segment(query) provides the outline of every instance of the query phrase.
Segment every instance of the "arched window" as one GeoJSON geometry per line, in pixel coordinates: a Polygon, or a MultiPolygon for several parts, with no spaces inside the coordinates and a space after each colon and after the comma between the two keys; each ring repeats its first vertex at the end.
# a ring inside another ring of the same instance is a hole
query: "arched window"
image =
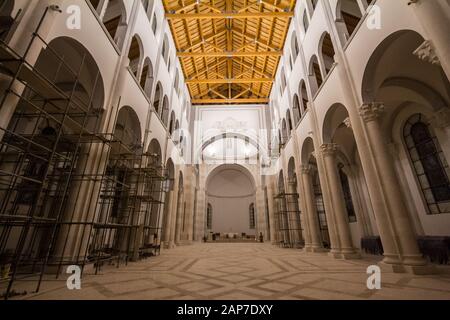
{"type": "Polygon", "coordinates": [[[294,64],[296,60],[299,53],[299,47],[297,37],[295,31],[292,35],[292,39],[291,44],[292,50],[293,62],[294,64]]]}
{"type": "Polygon", "coordinates": [[[315,11],[316,5],[317,7],[318,0],[312,0],[312,6],[315,11]]]}
{"type": "Polygon", "coordinates": [[[98,12],[100,10],[99,6],[100,2],[100,0],[90,0],[90,2],[94,9],[98,12]]]}
{"type": "Polygon", "coordinates": [[[176,120],[175,124],[174,125],[174,132],[172,136],[172,139],[175,145],[179,145],[178,144],[180,141],[180,125],[179,120],[176,120]]]}
{"type": "Polygon", "coordinates": [[[164,125],[168,128],[169,122],[169,114],[170,110],[169,101],[167,96],[164,96],[163,101],[162,109],[161,114],[161,119],[164,125]]]}
{"type": "Polygon", "coordinates": [[[281,138],[282,144],[286,144],[286,143],[288,140],[289,135],[288,134],[287,124],[285,119],[283,119],[282,122],[282,140],[281,138]]]}
{"type": "Polygon", "coordinates": [[[148,10],[149,2],[149,0],[141,0],[141,2],[146,12],[148,10]]]}
{"type": "Polygon", "coordinates": [[[350,38],[355,31],[363,15],[357,0],[340,0],[338,4],[338,19],[344,22],[347,30],[347,37],[350,38]]]}
{"type": "Polygon", "coordinates": [[[281,78],[281,84],[280,88],[281,90],[281,94],[282,96],[286,87],[286,82],[285,71],[284,66],[281,71],[280,80],[281,78]]]}
{"type": "Polygon", "coordinates": [[[140,83],[141,87],[144,91],[148,98],[149,96],[150,98],[153,82],[153,67],[151,62],[149,58],[145,58],[144,64],[141,76],[140,83]]]}
{"type": "Polygon", "coordinates": [[[207,209],[207,219],[206,226],[208,230],[211,230],[212,228],[213,209],[211,204],[209,203],[208,202],[207,209]]]}
{"type": "Polygon", "coordinates": [[[129,67],[131,71],[135,76],[136,77],[138,77],[139,67],[141,59],[141,47],[140,40],[135,36],[134,36],[130,47],[128,55],[129,63],[129,67]]]}
{"type": "Polygon", "coordinates": [[[289,137],[292,133],[293,128],[293,124],[292,122],[290,110],[288,109],[286,114],[286,118],[288,133],[289,137]]]}
{"type": "Polygon", "coordinates": [[[357,220],[353,202],[351,192],[350,186],[348,178],[346,174],[342,169],[342,165],[340,165],[339,172],[344,198],[346,208],[350,223],[357,222],[357,220]]]}
{"type": "Polygon", "coordinates": [[[169,41],[167,35],[165,35],[164,38],[163,42],[162,51],[161,53],[163,58],[167,65],[169,61],[169,41]]]}
{"type": "Polygon", "coordinates": [[[293,102],[293,106],[294,122],[296,126],[300,121],[301,117],[301,113],[299,96],[296,93],[294,96],[293,102]]]}
{"type": "Polygon", "coordinates": [[[158,115],[160,111],[160,107],[162,99],[162,94],[163,94],[162,90],[162,86],[160,82],[158,82],[157,85],[154,97],[153,105],[155,110],[158,115]]]}
{"type": "Polygon", "coordinates": [[[173,110],[171,113],[169,124],[169,134],[172,135],[173,133],[176,119],[175,118],[175,113],[173,110]]]}
{"type": "Polygon", "coordinates": [[[449,167],[436,136],[435,135],[421,114],[416,114],[409,119],[404,128],[404,138],[418,180],[429,210],[429,214],[450,213],[450,196],[449,167]]]}
{"type": "Polygon", "coordinates": [[[308,30],[309,26],[309,19],[307,13],[306,9],[303,15],[303,24],[305,32],[305,34],[308,30]]]}
{"type": "Polygon", "coordinates": [[[175,92],[178,97],[179,94],[179,84],[180,78],[179,71],[177,68],[174,81],[174,86],[175,92]]]}
{"type": "Polygon", "coordinates": [[[103,23],[111,37],[120,49],[121,48],[125,34],[126,26],[126,11],[122,0],[110,0],[107,5],[103,18],[103,23]]]}
{"type": "Polygon", "coordinates": [[[155,34],[156,36],[157,26],[157,18],[156,14],[153,14],[152,24],[151,26],[153,34],[155,34]]]}
{"type": "Polygon", "coordinates": [[[305,82],[303,79],[300,83],[299,88],[300,104],[302,108],[301,109],[302,115],[308,110],[308,106],[309,100],[305,82]]]}
{"type": "Polygon", "coordinates": [[[335,62],[335,52],[333,44],[330,36],[328,32],[323,36],[322,40],[321,47],[322,58],[325,69],[325,74],[328,75],[335,62]]]}
{"type": "Polygon", "coordinates": [[[309,71],[312,80],[313,88],[313,93],[314,95],[321,86],[323,82],[323,80],[320,68],[317,57],[315,55],[311,58],[310,67],[310,73],[309,71]]]}
{"type": "Polygon", "coordinates": [[[253,230],[256,229],[256,222],[255,211],[255,207],[254,203],[252,203],[249,208],[249,229],[253,230]]]}

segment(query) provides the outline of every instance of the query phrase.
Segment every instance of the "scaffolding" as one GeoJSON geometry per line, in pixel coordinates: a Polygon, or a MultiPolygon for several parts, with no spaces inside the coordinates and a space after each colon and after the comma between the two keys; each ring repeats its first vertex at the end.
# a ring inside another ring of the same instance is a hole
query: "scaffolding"
{"type": "Polygon", "coordinates": [[[126,144],[113,132],[103,132],[103,128],[114,128],[119,114],[119,106],[107,116],[102,107],[96,107],[94,102],[100,79],[100,72],[96,70],[88,89],[82,81],[88,68],[87,53],[82,56],[76,67],[42,38],[38,33],[47,15],[47,9],[31,37],[24,53],[20,54],[0,38],[0,71],[2,75],[2,92],[0,103],[0,111],[12,110],[12,117],[8,124],[0,126],[0,268],[0,293],[6,300],[17,293],[14,286],[22,281],[35,283],[35,291],[39,291],[42,282],[47,275],[60,275],[64,267],[75,265],[84,270],[87,265],[94,265],[96,274],[107,261],[118,265],[153,254],[160,249],[160,213],[164,204],[165,183],[168,179],[164,168],[155,161],[156,155],[144,153],[143,146],[131,146],[126,144]],[[28,62],[30,49],[38,45],[44,48],[53,65],[54,71],[49,77],[39,66],[28,62]]]}
{"type": "Polygon", "coordinates": [[[157,160],[159,155],[132,152],[118,140],[114,140],[113,144],[118,144],[121,151],[115,156],[110,156],[105,173],[102,177],[98,205],[98,219],[94,226],[94,237],[91,250],[91,258],[95,263],[97,273],[104,261],[116,261],[118,267],[121,261],[127,262],[131,259],[135,260],[159,254],[161,246],[161,231],[160,217],[164,204],[165,194],[167,190],[166,182],[169,181],[166,169],[159,165],[157,160]]]}
{"type": "Polygon", "coordinates": [[[281,192],[274,197],[277,207],[275,218],[278,245],[283,248],[303,248],[304,246],[303,231],[301,221],[301,213],[298,202],[299,200],[299,193],[291,193],[281,192]]]}
{"type": "MultiPolygon", "coordinates": [[[[318,176],[316,176],[313,182],[314,194],[315,203],[317,212],[317,217],[319,224],[320,233],[323,247],[329,249],[331,245],[330,238],[329,234],[325,208],[320,182],[318,176]]],[[[318,175],[318,173],[315,174],[318,175]]]]}

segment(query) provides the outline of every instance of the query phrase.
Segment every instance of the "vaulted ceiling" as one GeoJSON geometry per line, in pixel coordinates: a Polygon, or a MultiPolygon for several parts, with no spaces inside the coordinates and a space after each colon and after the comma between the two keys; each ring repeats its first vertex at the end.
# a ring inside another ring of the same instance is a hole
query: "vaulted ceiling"
{"type": "Polygon", "coordinates": [[[193,104],[220,104],[267,103],[277,70],[296,1],[291,0],[163,0],[167,17],[169,21],[186,81],[190,91],[193,104]]]}

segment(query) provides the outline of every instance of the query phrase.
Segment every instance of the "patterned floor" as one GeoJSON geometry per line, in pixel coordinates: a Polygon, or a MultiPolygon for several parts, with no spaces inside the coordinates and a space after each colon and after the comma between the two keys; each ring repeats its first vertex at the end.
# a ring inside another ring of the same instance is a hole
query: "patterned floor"
{"type": "Polygon", "coordinates": [[[346,261],[336,260],[324,254],[308,254],[292,249],[282,249],[266,244],[197,244],[190,246],[185,246],[163,252],[161,256],[152,258],[117,269],[112,267],[104,270],[102,275],[88,275],[83,278],[81,290],[69,291],[66,286],[65,279],[45,282],[40,293],[23,297],[23,299],[127,299],[139,300],[148,299],[202,300],[209,299],[231,300],[292,299],[450,299],[450,275],[418,276],[382,272],[382,290],[368,290],[366,284],[367,277],[366,268],[378,261],[365,258],[360,260],[346,261]]]}

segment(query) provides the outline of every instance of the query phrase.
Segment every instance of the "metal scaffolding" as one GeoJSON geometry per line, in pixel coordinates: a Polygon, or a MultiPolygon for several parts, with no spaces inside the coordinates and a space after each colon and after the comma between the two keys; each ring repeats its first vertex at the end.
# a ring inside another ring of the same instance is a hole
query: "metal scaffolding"
{"type": "Polygon", "coordinates": [[[53,49],[39,34],[39,30],[46,16],[46,11],[31,37],[24,53],[20,54],[0,39],[0,65],[2,76],[2,87],[0,109],[7,108],[13,113],[8,125],[0,126],[0,268],[0,294],[6,299],[16,294],[14,286],[22,280],[35,283],[36,292],[47,274],[59,275],[65,266],[77,265],[83,270],[88,265],[94,265],[96,273],[107,262],[118,265],[153,254],[160,249],[160,221],[167,178],[166,170],[155,161],[156,155],[144,153],[143,146],[130,147],[114,132],[103,132],[105,128],[114,128],[119,112],[119,107],[108,115],[103,109],[94,106],[94,95],[98,90],[99,70],[92,80],[88,96],[80,94],[81,80],[88,67],[86,53],[80,60],[79,65],[75,69],[58,51],[53,49]],[[54,66],[55,72],[50,78],[40,67],[27,62],[30,50],[37,45],[44,47],[54,66]]]}
{"type": "Polygon", "coordinates": [[[277,205],[277,210],[275,213],[275,217],[278,245],[284,248],[301,248],[304,246],[302,225],[301,222],[301,213],[298,202],[299,200],[299,193],[288,193],[282,192],[273,197],[277,205]]]}

